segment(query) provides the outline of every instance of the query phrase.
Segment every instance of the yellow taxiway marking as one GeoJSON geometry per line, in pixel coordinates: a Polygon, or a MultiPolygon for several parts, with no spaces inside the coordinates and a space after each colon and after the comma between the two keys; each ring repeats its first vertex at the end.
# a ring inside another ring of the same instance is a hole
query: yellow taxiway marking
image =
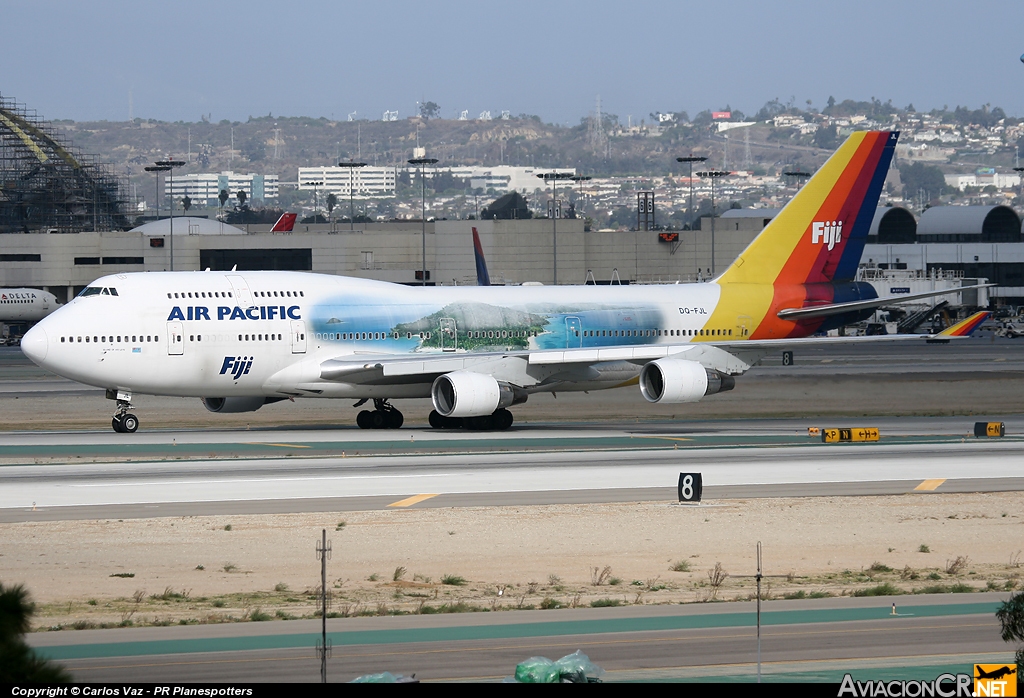
{"type": "Polygon", "coordinates": [[[915,491],[934,491],[946,481],[946,479],[929,479],[925,480],[915,487],[915,491]]]}
{"type": "Polygon", "coordinates": [[[273,446],[285,448],[311,448],[311,446],[306,445],[302,445],[282,443],[271,443],[257,442],[253,442],[249,445],[260,445],[273,446]]]}
{"type": "Polygon", "coordinates": [[[398,507],[402,508],[411,506],[431,498],[438,496],[438,494],[418,494],[389,504],[388,507],[398,507]]]}

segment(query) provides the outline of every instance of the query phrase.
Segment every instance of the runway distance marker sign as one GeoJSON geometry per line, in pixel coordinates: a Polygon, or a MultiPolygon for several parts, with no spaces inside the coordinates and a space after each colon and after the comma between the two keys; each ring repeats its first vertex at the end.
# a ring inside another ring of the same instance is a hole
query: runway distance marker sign
{"type": "Polygon", "coordinates": [[[702,489],[702,475],[699,473],[680,473],[678,483],[678,501],[681,503],[698,503],[701,501],[702,489]]]}

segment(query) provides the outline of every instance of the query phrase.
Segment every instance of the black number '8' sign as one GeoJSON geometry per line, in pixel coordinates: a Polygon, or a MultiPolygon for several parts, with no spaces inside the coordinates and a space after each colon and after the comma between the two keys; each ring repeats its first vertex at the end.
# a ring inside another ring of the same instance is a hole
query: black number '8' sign
{"type": "Polygon", "coordinates": [[[700,473],[680,473],[678,484],[678,500],[681,502],[700,502],[702,493],[702,477],[700,473]]]}

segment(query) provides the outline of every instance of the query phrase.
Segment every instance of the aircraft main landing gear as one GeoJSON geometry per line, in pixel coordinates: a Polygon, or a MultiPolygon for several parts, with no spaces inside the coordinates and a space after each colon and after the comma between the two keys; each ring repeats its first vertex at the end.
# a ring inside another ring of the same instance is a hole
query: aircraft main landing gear
{"type": "Polygon", "coordinates": [[[360,411],[357,416],[357,425],[362,429],[399,429],[405,421],[402,413],[391,405],[386,399],[374,399],[374,411],[364,410],[360,411]]]}
{"type": "Polygon", "coordinates": [[[452,429],[463,428],[468,430],[485,431],[505,431],[513,424],[513,415],[509,410],[502,408],[489,415],[485,415],[469,417],[446,417],[433,410],[429,413],[429,420],[430,426],[436,429],[452,429]]]}

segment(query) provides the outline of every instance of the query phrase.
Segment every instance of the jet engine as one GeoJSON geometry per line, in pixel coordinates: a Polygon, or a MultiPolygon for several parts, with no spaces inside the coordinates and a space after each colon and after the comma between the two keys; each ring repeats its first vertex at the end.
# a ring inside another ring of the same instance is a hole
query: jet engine
{"type": "Polygon", "coordinates": [[[527,401],[527,394],[508,383],[497,380],[491,376],[469,371],[455,371],[438,377],[434,382],[431,389],[431,396],[434,409],[443,417],[466,417],[490,415],[496,410],[527,401]]]}
{"type": "Polygon", "coordinates": [[[257,410],[264,405],[276,400],[269,399],[262,396],[251,397],[201,398],[204,405],[208,411],[218,413],[233,413],[252,412],[257,410]]]}
{"type": "Polygon", "coordinates": [[[672,359],[665,358],[650,362],[642,368],[639,378],[639,384],[644,398],[653,403],[678,403],[697,402],[704,396],[733,389],[735,382],[733,377],[707,368],[695,361],[672,359]]]}

